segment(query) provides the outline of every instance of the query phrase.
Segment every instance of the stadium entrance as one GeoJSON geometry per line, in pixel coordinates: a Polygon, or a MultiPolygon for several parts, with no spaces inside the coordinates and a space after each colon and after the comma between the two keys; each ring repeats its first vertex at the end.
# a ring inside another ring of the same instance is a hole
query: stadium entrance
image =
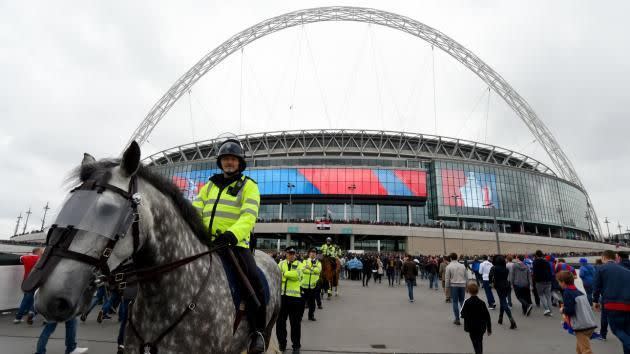
{"type": "Polygon", "coordinates": [[[301,233],[299,234],[257,234],[257,248],[262,250],[271,251],[281,250],[290,245],[295,247],[300,251],[305,251],[312,247],[320,248],[326,241],[326,237],[331,237],[334,243],[338,245],[345,251],[353,249],[369,252],[405,252],[407,247],[406,237],[379,236],[369,235],[327,234],[313,234],[301,233]]]}

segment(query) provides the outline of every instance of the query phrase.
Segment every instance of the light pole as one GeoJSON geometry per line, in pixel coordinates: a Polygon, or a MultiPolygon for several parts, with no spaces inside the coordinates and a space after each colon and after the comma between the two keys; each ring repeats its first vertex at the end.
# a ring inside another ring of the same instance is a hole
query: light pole
{"type": "Polygon", "coordinates": [[[43,231],[44,229],[46,217],[47,212],[50,208],[49,207],[48,201],[46,205],[44,208],[44,214],[42,219],[42,223],[41,230],[43,231]]]}
{"type": "Polygon", "coordinates": [[[16,229],[15,227],[14,235],[15,237],[18,233],[18,231],[22,217],[22,213],[20,211],[20,215],[17,218],[16,229]]]}
{"type": "Polygon", "coordinates": [[[609,227],[610,222],[606,216],[605,219],[604,223],[606,224],[608,233],[608,240],[610,241],[611,236],[610,232],[609,227]]]}
{"type": "MultiPolygon", "coordinates": [[[[291,183],[287,183],[287,187],[289,191],[289,201],[288,205],[291,206],[291,210],[292,208],[292,190],[295,186],[295,185],[291,183]]],[[[287,213],[287,222],[289,222],[289,213],[287,213]]]]}
{"type": "Polygon", "coordinates": [[[619,234],[618,238],[621,238],[622,236],[622,227],[620,223],[619,222],[618,220],[618,226],[619,234]]]}
{"type": "Polygon", "coordinates": [[[30,209],[30,206],[29,209],[26,213],[26,218],[23,229],[23,234],[27,233],[26,232],[26,230],[28,223],[29,218],[32,213],[30,209]]]}
{"type": "Polygon", "coordinates": [[[437,223],[439,223],[442,230],[443,249],[443,255],[446,255],[446,243],[445,238],[444,221],[442,220],[437,221],[437,223]]]}
{"type": "Polygon", "coordinates": [[[351,206],[350,217],[350,221],[352,221],[353,217],[353,208],[354,206],[353,201],[353,197],[355,189],[356,189],[356,185],[354,183],[352,184],[351,184],[347,187],[349,191],[350,189],[351,195],[351,206]]]}
{"type": "Polygon", "coordinates": [[[494,225],[496,241],[497,249],[497,254],[501,254],[500,243],[498,227],[497,220],[496,212],[496,208],[493,202],[489,202],[489,203],[483,205],[486,207],[492,207],[493,209],[493,213],[494,225]]]}

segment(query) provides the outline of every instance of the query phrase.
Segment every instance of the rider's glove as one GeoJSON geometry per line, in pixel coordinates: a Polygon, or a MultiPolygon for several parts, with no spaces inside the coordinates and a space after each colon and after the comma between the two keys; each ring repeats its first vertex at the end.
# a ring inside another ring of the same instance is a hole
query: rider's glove
{"type": "Polygon", "coordinates": [[[238,244],[238,240],[235,235],[231,232],[227,231],[223,233],[218,235],[215,241],[217,243],[223,243],[228,244],[234,246],[238,244]]]}

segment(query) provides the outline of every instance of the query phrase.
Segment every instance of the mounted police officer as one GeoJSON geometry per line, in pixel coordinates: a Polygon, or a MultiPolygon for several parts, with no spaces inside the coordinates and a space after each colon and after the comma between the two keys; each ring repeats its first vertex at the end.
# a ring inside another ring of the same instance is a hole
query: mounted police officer
{"type": "Polygon", "coordinates": [[[301,297],[301,290],[300,286],[303,274],[303,264],[296,259],[296,251],[294,247],[288,247],[285,251],[287,257],[278,264],[282,274],[281,291],[281,307],[279,316],[276,325],[276,334],[279,344],[280,351],[285,352],[287,343],[287,335],[286,322],[288,317],[291,327],[291,338],[293,353],[299,353],[301,336],[301,321],[304,308],[304,303],[301,297]]]}
{"type": "MultiPolygon", "coordinates": [[[[226,244],[230,245],[240,265],[252,286],[261,305],[257,307],[249,296],[247,302],[247,315],[251,331],[251,340],[248,353],[261,353],[265,351],[265,345],[263,333],[266,326],[266,310],[263,285],[259,278],[256,264],[251,250],[250,237],[257,219],[260,202],[260,194],[256,182],[242,174],[246,167],[243,149],[239,141],[235,139],[228,139],[220,145],[217,156],[217,164],[222,173],[213,175],[201,189],[193,204],[202,216],[204,224],[210,233],[213,241],[218,244],[226,244]]],[[[224,257],[224,262],[230,258],[224,257]]]]}
{"type": "Polygon", "coordinates": [[[308,306],[308,320],[312,321],[316,321],[314,316],[315,308],[316,293],[320,291],[317,285],[322,269],[322,264],[317,258],[317,252],[316,248],[311,248],[308,253],[308,257],[303,262],[303,275],[301,285],[303,295],[308,306]]]}

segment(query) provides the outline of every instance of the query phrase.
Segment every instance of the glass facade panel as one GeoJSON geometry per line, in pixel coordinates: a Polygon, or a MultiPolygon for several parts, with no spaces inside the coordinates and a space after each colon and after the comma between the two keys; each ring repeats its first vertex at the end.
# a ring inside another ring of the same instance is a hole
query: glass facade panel
{"type": "Polygon", "coordinates": [[[262,204],[259,209],[258,219],[260,220],[267,221],[275,221],[280,219],[280,205],[278,204],[262,204]]]}
{"type": "Polygon", "coordinates": [[[406,205],[379,205],[379,221],[385,223],[404,224],[408,224],[408,210],[406,205]]]}

